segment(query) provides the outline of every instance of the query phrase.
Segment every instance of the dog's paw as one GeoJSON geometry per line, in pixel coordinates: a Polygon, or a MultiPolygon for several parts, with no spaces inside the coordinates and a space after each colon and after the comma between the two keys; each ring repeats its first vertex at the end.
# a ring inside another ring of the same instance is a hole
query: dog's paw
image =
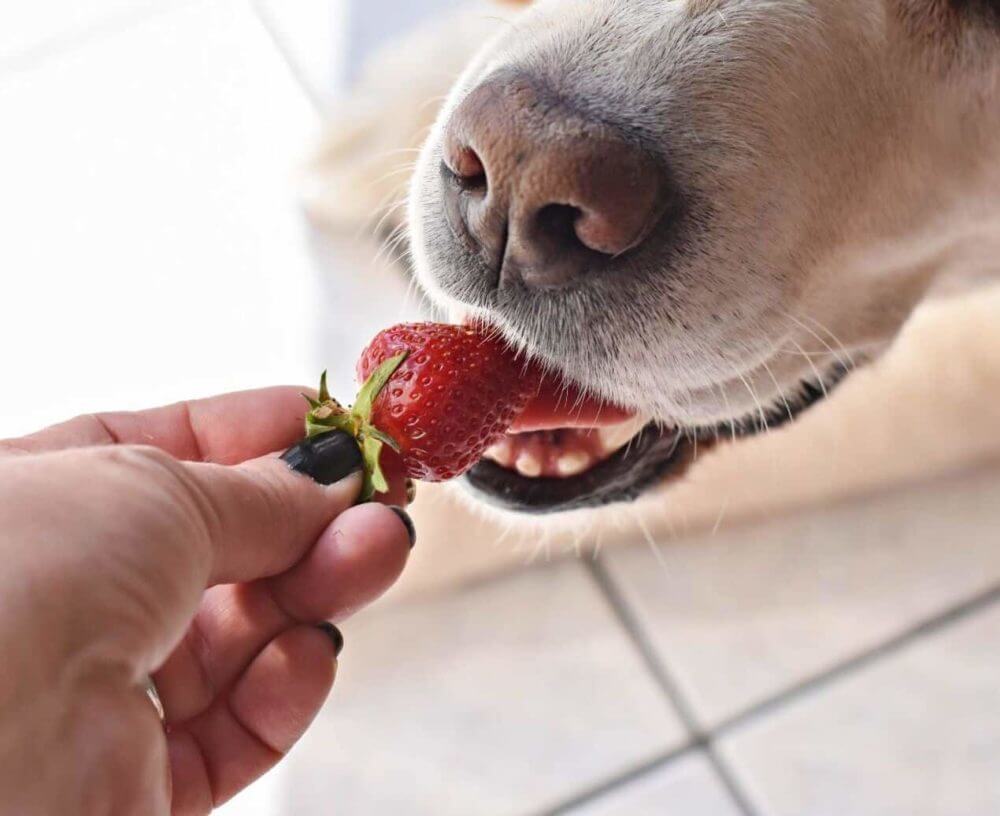
{"type": "Polygon", "coordinates": [[[307,213],[319,225],[332,229],[378,227],[380,232],[390,231],[404,222],[404,204],[409,180],[420,149],[452,84],[478,49],[518,10],[519,3],[489,1],[472,3],[469,7],[422,27],[382,48],[369,59],[355,88],[335,106],[320,143],[305,166],[302,176],[301,195],[307,213]]]}

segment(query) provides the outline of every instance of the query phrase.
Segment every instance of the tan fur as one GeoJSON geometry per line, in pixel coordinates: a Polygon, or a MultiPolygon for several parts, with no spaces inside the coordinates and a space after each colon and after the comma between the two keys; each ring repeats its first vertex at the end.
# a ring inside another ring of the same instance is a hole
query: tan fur
{"type": "MultiPolygon", "coordinates": [[[[562,550],[651,536],[661,538],[879,489],[963,467],[1000,453],[1000,380],[1000,285],[982,285],[996,278],[1000,253],[1000,77],[992,69],[931,83],[917,68],[907,80],[908,60],[926,61],[938,72],[953,70],[956,54],[982,53],[994,32],[963,28],[943,3],[932,0],[872,0],[872,23],[887,13],[889,37],[898,37],[896,91],[888,97],[874,89],[846,132],[821,121],[831,94],[837,94],[836,74],[793,77],[808,88],[772,77],[772,140],[810,139],[810,155],[851,167],[857,151],[879,151],[887,160],[874,164],[885,176],[866,180],[866,200],[860,202],[847,178],[843,188],[820,183],[791,185],[806,192],[789,210],[803,215],[792,248],[810,273],[801,283],[801,310],[823,320],[797,339],[814,347],[825,342],[836,355],[841,343],[852,348],[893,346],[879,362],[851,376],[838,393],[786,429],[733,445],[723,445],[701,459],[682,482],[637,503],[608,512],[575,514],[538,532],[530,524],[504,536],[510,522],[473,507],[449,489],[422,486],[415,510],[422,540],[404,592],[451,583],[562,550]],[[881,237],[876,244],[862,239],[874,231],[881,237]]],[[[310,205],[318,220],[341,226],[368,219],[377,207],[404,201],[407,173],[372,187],[372,182],[400,165],[400,155],[385,157],[385,148],[416,148],[434,117],[435,98],[446,93],[459,69],[502,23],[491,21],[479,6],[408,40],[377,59],[354,100],[345,101],[345,118],[355,121],[350,133],[334,125],[318,161],[312,166],[310,205]],[[386,81],[392,69],[407,82],[386,81]]],[[[832,0],[824,12],[835,18],[828,30],[844,39],[817,44],[850,59],[868,59],[854,42],[854,23],[838,20],[845,9],[832,0]]],[[[689,14],[727,13],[723,0],[682,0],[689,14]]],[[[790,162],[766,170],[802,181],[821,168],[790,162]]],[[[778,380],[786,375],[778,358],[771,367],[778,380]]],[[[582,0],[568,12],[586,13],[582,0]]]]}

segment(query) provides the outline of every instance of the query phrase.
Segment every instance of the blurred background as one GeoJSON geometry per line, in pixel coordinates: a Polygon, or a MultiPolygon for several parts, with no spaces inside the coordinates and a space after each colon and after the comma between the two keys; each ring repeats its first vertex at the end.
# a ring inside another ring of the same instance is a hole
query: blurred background
{"type": "MultiPolygon", "coordinates": [[[[344,626],[347,644],[332,700],[285,765],[222,809],[229,816],[535,815],[836,816],[983,816],[1000,812],[1000,341],[1000,290],[994,288],[922,308],[892,354],[787,430],[711,455],[671,494],[597,518],[575,518],[557,528],[511,526],[470,511],[447,492],[422,489],[416,508],[420,537],[410,573],[389,598],[344,626]]],[[[406,163],[385,156],[419,142],[420,127],[463,53],[432,37],[436,23],[462,6],[486,32],[495,11],[472,0],[11,0],[0,7],[0,437],[17,435],[80,412],[132,408],[282,382],[308,384],[329,367],[337,393],[352,393],[352,362],[373,332],[420,312],[420,302],[374,223],[406,182],[406,163]],[[400,45],[401,36],[433,42],[434,65],[400,45]]]]}

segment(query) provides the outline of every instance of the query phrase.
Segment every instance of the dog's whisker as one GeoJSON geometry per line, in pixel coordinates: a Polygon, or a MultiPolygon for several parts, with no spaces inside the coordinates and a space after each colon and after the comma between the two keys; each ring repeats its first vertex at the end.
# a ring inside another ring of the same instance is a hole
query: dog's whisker
{"type": "MultiPolygon", "coordinates": [[[[397,166],[377,177],[370,179],[364,184],[358,186],[358,192],[366,194],[371,191],[375,190],[386,181],[396,176],[406,173],[412,174],[416,167],[416,162],[410,162],[403,165],[397,166]]],[[[405,186],[402,182],[397,189],[390,190],[384,198],[383,201],[399,196],[405,186]]]]}
{"type": "MultiPolygon", "coordinates": [[[[442,105],[448,98],[448,94],[443,94],[430,97],[426,99],[417,106],[417,110],[421,112],[425,111],[429,107],[442,105]]],[[[420,152],[419,147],[415,151],[420,152]]]]}
{"type": "Polygon", "coordinates": [[[842,365],[849,368],[854,368],[853,362],[848,354],[846,362],[837,351],[813,329],[792,314],[782,310],[782,314],[803,330],[809,334],[815,339],[842,365]]]}
{"type": "Polygon", "coordinates": [[[400,208],[405,206],[407,202],[406,198],[398,199],[394,192],[390,192],[382,197],[378,203],[373,209],[373,216],[359,224],[353,236],[355,241],[362,240],[365,236],[378,235],[384,223],[400,208]]]}
{"type": "Polygon", "coordinates": [[[746,388],[758,410],[762,429],[765,434],[770,434],[770,428],[767,419],[766,412],[756,392],[753,388],[749,381],[743,373],[737,371],[737,376],[746,388]]]}
{"type": "Polygon", "coordinates": [[[732,407],[730,403],[728,393],[724,385],[718,384],[717,386],[722,396],[726,411],[727,418],[729,417],[728,422],[731,432],[731,437],[733,442],[737,441],[738,434],[736,420],[732,407]]]}
{"type": "Polygon", "coordinates": [[[482,19],[502,24],[507,26],[515,32],[519,32],[521,30],[514,20],[495,15],[483,15],[482,19]]]}
{"type": "Polygon", "coordinates": [[[576,529],[573,534],[572,548],[574,555],[577,559],[582,559],[583,551],[583,542],[586,536],[586,531],[583,529],[576,529]]]}
{"type": "Polygon", "coordinates": [[[600,557],[603,551],[603,530],[599,526],[597,527],[591,554],[591,559],[596,562],[600,557]]]}
{"type": "Polygon", "coordinates": [[[793,344],[801,355],[806,359],[810,366],[816,379],[818,386],[821,390],[824,398],[828,396],[828,391],[826,383],[826,378],[822,376],[819,370],[813,361],[811,356],[805,353],[795,339],[789,338],[789,342],[793,344]]]}
{"type": "Polygon", "coordinates": [[[385,254],[383,262],[389,266],[406,266],[409,253],[408,247],[403,246],[385,254]]]}
{"type": "Polygon", "coordinates": [[[385,254],[386,262],[392,266],[405,266],[410,254],[410,250],[406,238],[402,240],[395,242],[395,245],[387,247],[385,254]]]}
{"type": "Polygon", "coordinates": [[[784,406],[789,420],[794,420],[794,414],[791,406],[773,371],[765,359],[762,364],[765,371],[769,376],[775,387],[777,394],[784,406]]]}
{"type": "Polygon", "coordinates": [[[418,314],[434,315],[437,307],[425,290],[420,287],[416,277],[411,277],[408,295],[409,302],[413,302],[413,295],[415,292],[417,297],[416,304],[416,310],[418,314]]]}
{"type": "Polygon", "coordinates": [[[390,158],[397,155],[406,154],[418,155],[422,152],[422,148],[418,147],[404,147],[385,151],[377,156],[378,159],[383,159],[390,158]]]}
{"type": "Polygon", "coordinates": [[[371,230],[375,234],[379,234],[379,233],[387,221],[400,209],[406,206],[406,200],[401,200],[391,205],[385,210],[373,229],[371,230]]]}
{"type": "MultiPolygon", "coordinates": [[[[634,508],[631,517],[640,531],[645,541],[648,545],[656,561],[660,568],[665,574],[669,574],[669,567],[665,558],[660,548],[657,544],[651,532],[645,522],[640,512],[634,508]]],[[[673,528],[668,517],[668,523],[671,527],[671,537],[676,539],[676,532],[673,528]]]]}
{"type": "MultiPolygon", "coordinates": [[[[380,200],[374,211],[374,214],[383,213],[387,210],[394,210],[408,205],[409,201],[405,195],[400,195],[399,190],[389,190],[380,200]]],[[[370,218],[369,223],[372,223],[370,218]]]]}
{"type": "Polygon", "coordinates": [[[551,563],[552,559],[552,543],[553,531],[549,528],[543,528],[543,533],[540,539],[542,546],[542,550],[541,554],[544,558],[544,563],[551,563]]]}
{"type": "Polygon", "coordinates": [[[381,248],[373,259],[373,266],[378,267],[388,266],[393,267],[400,266],[406,257],[408,250],[405,246],[390,246],[386,245],[381,248]]]}
{"type": "Polygon", "coordinates": [[[398,263],[408,251],[406,244],[408,237],[408,225],[404,222],[392,231],[389,238],[383,241],[375,257],[376,265],[387,261],[390,263],[398,263]],[[401,246],[404,252],[396,258],[391,257],[401,246]]]}
{"type": "Polygon", "coordinates": [[[399,224],[393,228],[383,242],[383,245],[387,245],[395,242],[398,243],[401,237],[405,238],[408,237],[408,223],[405,219],[399,224]]]}
{"type": "Polygon", "coordinates": [[[411,163],[406,165],[397,167],[384,173],[380,176],[372,180],[368,185],[368,189],[378,187],[381,183],[400,175],[404,174],[412,174],[416,167],[416,163],[411,163]]]}
{"type": "MultiPolygon", "coordinates": [[[[434,126],[433,123],[428,123],[419,128],[411,134],[410,142],[421,144],[426,140],[434,126]]],[[[434,102],[439,100],[430,100],[434,102]]],[[[442,101],[445,97],[441,97],[442,101]]]]}
{"type": "MultiPolygon", "coordinates": [[[[498,547],[506,542],[514,533],[514,527],[513,523],[507,523],[502,528],[499,536],[495,540],[493,546],[498,547]]],[[[514,544],[514,550],[516,553],[519,544],[514,544]]]]}
{"type": "Polygon", "coordinates": [[[397,226],[390,235],[383,243],[379,252],[389,256],[402,248],[402,253],[392,260],[397,263],[408,251],[407,243],[409,238],[408,224],[404,222],[397,226]]]}
{"type": "Polygon", "coordinates": [[[850,364],[850,368],[854,369],[858,366],[852,354],[838,336],[830,329],[818,320],[812,316],[803,314],[802,318],[809,321],[821,331],[826,333],[842,351],[850,364]]]}
{"type": "Polygon", "coordinates": [[[717,536],[722,526],[726,514],[731,503],[731,494],[727,494],[720,508],[720,510],[714,523],[710,533],[711,537],[717,536]]]}

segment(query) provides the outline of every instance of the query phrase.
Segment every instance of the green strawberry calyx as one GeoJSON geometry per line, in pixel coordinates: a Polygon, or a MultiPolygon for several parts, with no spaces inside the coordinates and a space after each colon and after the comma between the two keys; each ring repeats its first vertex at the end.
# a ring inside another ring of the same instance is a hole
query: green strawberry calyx
{"type": "Polygon", "coordinates": [[[337,430],[348,433],[356,439],[363,455],[365,475],[362,501],[369,501],[376,492],[383,493],[390,489],[381,467],[380,460],[383,446],[387,445],[399,454],[400,446],[393,438],[372,424],[371,415],[375,402],[390,379],[407,358],[408,353],[402,353],[383,362],[371,375],[358,392],[353,406],[346,408],[330,395],[327,384],[327,372],[322,373],[317,400],[303,394],[310,407],[305,420],[307,438],[337,430]]]}

